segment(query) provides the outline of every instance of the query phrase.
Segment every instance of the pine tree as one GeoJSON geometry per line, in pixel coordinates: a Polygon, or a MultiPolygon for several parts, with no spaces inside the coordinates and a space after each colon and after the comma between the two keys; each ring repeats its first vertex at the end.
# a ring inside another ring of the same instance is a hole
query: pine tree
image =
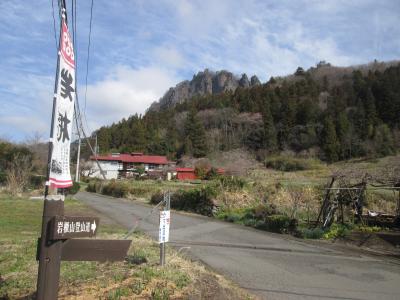
{"type": "Polygon", "coordinates": [[[395,153],[395,147],[393,137],[391,132],[389,128],[386,124],[382,124],[377,127],[374,134],[374,139],[373,139],[376,151],[380,156],[385,156],[390,155],[395,153]]]}
{"type": "Polygon", "coordinates": [[[324,127],[322,137],[322,148],[324,152],[325,157],[328,162],[334,162],[338,160],[339,158],[339,150],[340,146],[338,141],[334,124],[331,117],[327,116],[324,121],[324,127]]]}
{"type": "Polygon", "coordinates": [[[365,109],[366,127],[367,135],[368,137],[372,137],[374,132],[374,126],[376,125],[377,121],[377,114],[374,95],[372,93],[371,89],[368,89],[366,93],[366,98],[364,104],[365,109]]]}
{"type": "Polygon", "coordinates": [[[136,151],[143,151],[146,147],[146,130],[141,120],[137,120],[132,126],[132,132],[131,130],[132,140],[132,148],[136,151]]]}
{"type": "Polygon", "coordinates": [[[351,135],[350,130],[351,125],[348,118],[346,113],[344,112],[340,112],[337,118],[336,125],[336,129],[337,135],[340,145],[340,159],[345,159],[350,158],[351,154],[351,135]]]}
{"type": "Polygon", "coordinates": [[[207,147],[206,140],[205,131],[204,127],[202,123],[196,115],[196,113],[193,109],[189,111],[185,124],[185,128],[186,142],[185,148],[191,148],[192,155],[195,157],[204,157],[207,153],[207,147]],[[190,140],[190,145],[188,144],[190,140]]]}
{"type": "Polygon", "coordinates": [[[268,102],[266,102],[264,107],[263,110],[263,114],[264,136],[264,147],[269,150],[271,151],[275,151],[277,147],[277,133],[275,127],[273,118],[271,113],[270,106],[268,102]]]}

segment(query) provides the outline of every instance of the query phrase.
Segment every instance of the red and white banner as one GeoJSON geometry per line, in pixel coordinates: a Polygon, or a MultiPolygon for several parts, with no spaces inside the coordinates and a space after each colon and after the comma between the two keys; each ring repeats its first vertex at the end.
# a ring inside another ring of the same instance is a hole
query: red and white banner
{"type": "Polygon", "coordinates": [[[52,148],[50,167],[49,183],[51,187],[60,188],[64,188],[72,186],[72,181],[70,173],[70,144],[72,136],[72,127],[74,114],[75,96],[75,65],[73,43],[63,15],[62,21],[60,46],[58,58],[59,64],[57,90],[55,96],[55,104],[53,125],[52,148]]]}

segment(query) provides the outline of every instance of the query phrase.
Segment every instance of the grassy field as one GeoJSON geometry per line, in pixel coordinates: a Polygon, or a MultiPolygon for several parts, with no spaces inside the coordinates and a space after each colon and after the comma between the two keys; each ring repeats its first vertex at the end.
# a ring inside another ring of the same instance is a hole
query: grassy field
{"type": "MultiPolygon", "coordinates": [[[[109,263],[83,262],[62,262],[59,299],[185,299],[189,298],[194,299],[251,299],[250,296],[222,277],[207,270],[201,265],[190,261],[172,249],[168,249],[167,264],[164,268],[158,265],[159,255],[159,245],[141,233],[135,233],[127,262],[109,263]]],[[[5,194],[0,194],[0,299],[33,299],[36,286],[37,264],[35,260],[36,246],[36,241],[39,235],[43,201],[13,198],[5,194]]],[[[116,239],[121,238],[125,231],[106,222],[101,222],[98,236],[102,238],[116,239]]],[[[90,215],[96,215],[96,213],[75,200],[67,199],[65,203],[66,214],[73,215],[81,214],[90,215]]]]}

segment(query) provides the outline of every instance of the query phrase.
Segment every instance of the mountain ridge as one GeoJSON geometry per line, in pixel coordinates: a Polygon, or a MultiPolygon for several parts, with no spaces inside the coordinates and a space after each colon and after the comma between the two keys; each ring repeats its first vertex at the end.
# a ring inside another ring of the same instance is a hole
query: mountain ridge
{"type": "Polygon", "coordinates": [[[195,74],[191,80],[185,80],[179,83],[174,87],[169,88],[167,92],[156,102],[152,103],[149,109],[151,111],[156,111],[170,107],[196,96],[203,96],[209,94],[217,94],[230,91],[233,92],[239,87],[246,88],[262,84],[261,83],[257,76],[253,75],[249,81],[247,74],[243,73],[241,77],[239,78],[231,72],[226,70],[212,71],[206,68],[206,69],[195,74]]]}
{"type": "MultiPolygon", "coordinates": [[[[207,67],[204,71],[200,71],[196,74],[194,74],[191,80],[185,80],[180,82],[173,87],[170,87],[158,101],[154,101],[146,111],[157,111],[169,108],[182,103],[196,96],[214,95],[230,91],[233,92],[239,87],[244,88],[249,88],[263,84],[255,74],[249,79],[246,73],[242,73],[240,78],[232,72],[225,70],[215,71],[211,71],[207,67]]],[[[394,60],[383,62],[375,61],[369,63],[356,65],[344,66],[334,66],[327,62],[321,61],[314,66],[306,70],[300,67],[292,74],[288,74],[284,76],[271,77],[270,81],[282,81],[286,80],[289,81],[296,80],[307,74],[317,80],[325,76],[334,84],[338,81],[341,81],[343,76],[350,75],[353,71],[360,70],[364,75],[369,71],[382,71],[388,67],[396,65],[400,62],[399,60],[394,60]]]]}

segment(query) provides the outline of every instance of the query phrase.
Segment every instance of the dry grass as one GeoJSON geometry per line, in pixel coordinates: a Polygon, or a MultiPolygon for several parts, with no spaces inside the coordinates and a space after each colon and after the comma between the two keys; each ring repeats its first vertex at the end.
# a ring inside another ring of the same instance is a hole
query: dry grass
{"type": "Polygon", "coordinates": [[[222,191],[217,197],[216,201],[220,206],[221,204],[227,209],[252,207],[259,203],[258,197],[257,199],[254,194],[248,191],[244,190],[240,191],[234,191],[236,192],[228,191],[222,191]]]}

